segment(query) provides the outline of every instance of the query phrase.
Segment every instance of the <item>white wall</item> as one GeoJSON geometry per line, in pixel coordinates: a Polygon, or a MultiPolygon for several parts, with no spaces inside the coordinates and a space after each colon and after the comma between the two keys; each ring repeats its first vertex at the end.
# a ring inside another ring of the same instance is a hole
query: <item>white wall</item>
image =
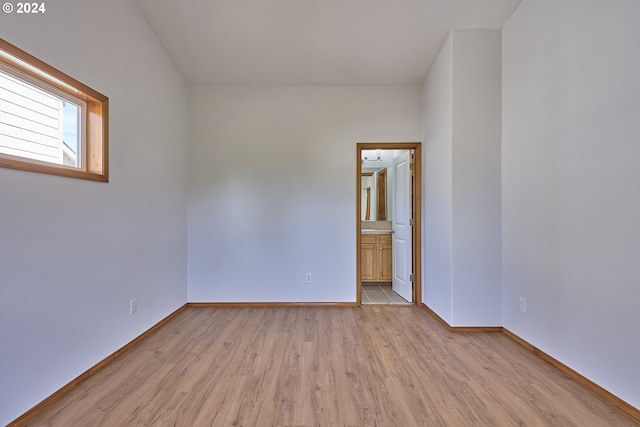
{"type": "Polygon", "coordinates": [[[147,329],[186,302],[186,263],[187,101],[185,85],[134,3],[126,0],[80,2],[71,0],[59,0],[47,6],[46,14],[29,16],[3,15],[0,30],[1,37],[110,97],[110,184],[98,183],[0,168],[0,388],[0,424],[6,424],[147,329]],[[129,300],[138,297],[138,313],[129,316],[129,300]]]}
{"type": "Polygon", "coordinates": [[[423,88],[423,143],[424,187],[423,207],[424,223],[422,240],[424,245],[423,260],[423,302],[450,324],[452,323],[452,279],[451,275],[452,261],[452,169],[453,165],[452,134],[453,127],[452,118],[452,38],[449,34],[426,78],[423,88]]]}
{"type": "Polygon", "coordinates": [[[640,53],[638,49],[640,2],[633,0],[575,0],[559,2],[550,0],[524,0],[503,30],[503,246],[504,326],[633,405],[640,408],[640,342],[638,338],[640,289],[639,283],[640,237],[640,166],[640,102],[640,53]],[[527,314],[519,313],[519,297],[527,300],[527,314]]]}
{"type": "Polygon", "coordinates": [[[501,325],[500,152],[500,86],[501,42],[499,30],[453,30],[444,44],[423,85],[424,106],[425,182],[424,210],[425,214],[424,240],[425,244],[424,262],[425,272],[423,288],[424,302],[452,326],[497,326],[501,325]]]}
{"type": "Polygon", "coordinates": [[[189,301],[245,301],[340,302],[355,301],[356,159],[356,143],[378,141],[419,141],[421,134],[421,99],[419,86],[192,86],[189,91],[190,123],[189,260],[189,301]],[[313,273],[313,284],[305,284],[306,272],[313,273]]]}
{"type": "Polygon", "coordinates": [[[453,126],[452,130],[453,150],[452,278],[453,282],[452,303],[452,325],[497,326],[502,324],[501,304],[502,300],[501,277],[501,194],[500,172],[501,128],[501,30],[452,30],[453,58],[452,62],[453,82],[452,106],[453,126]]]}

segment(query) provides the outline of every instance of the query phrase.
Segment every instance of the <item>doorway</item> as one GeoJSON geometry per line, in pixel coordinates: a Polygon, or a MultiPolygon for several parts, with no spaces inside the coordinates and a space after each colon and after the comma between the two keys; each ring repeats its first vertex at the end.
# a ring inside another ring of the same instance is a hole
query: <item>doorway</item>
{"type": "Polygon", "coordinates": [[[388,274],[383,271],[388,268],[381,266],[375,267],[381,272],[383,281],[390,279],[394,289],[413,305],[422,305],[421,281],[421,146],[419,142],[406,143],[402,142],[392,143],[357,143],[356,175],[357,179],[356,204],[357,223],[356,230],[356,301],[358,305],[362,304],[363,283],[371,283],[371,262],[375,263],[375,257],[382,259],[390,253],[384,244],[377,242],[378,253],[369,249],[369,241],[375,238],[367,233],[379,234],[369,228],[385,228],[385,221],[391,223],[390,237],[374,237],[390,240],[393,253],[391,257],[391,270],[388,274]],[[388,185],[387,174],[394,178],[397,173],[399,179],[388,185]],[[368,183],[383,183],[373,188],[363,182],[363,178],[368,183]],[[393,163],[385,163],[385,158],[393,157],[393,163]],[[406,196],[395,197],[404,193],[402,188],[406,188],[406,196]],[[390,205],[385,207],[386,200],[390,205]]]}

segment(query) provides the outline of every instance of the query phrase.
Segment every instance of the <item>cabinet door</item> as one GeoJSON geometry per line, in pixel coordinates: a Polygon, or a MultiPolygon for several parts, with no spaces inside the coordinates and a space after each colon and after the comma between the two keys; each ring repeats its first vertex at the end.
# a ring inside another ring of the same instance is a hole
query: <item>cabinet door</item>
{"type": "Polygon", "coordinates": [[[392,240],[390,235],[380,235],[378,244],[379,250],[379,262],[380,280],[383,281],[388,282],[392,281],[392,240]]]}
{"type": "Polygon", "coordinates": [[[376,280],[377,272],[377,266],[378,246],[374,235],[362,235],[361,246],[361,281],[371,281],[376,280]]]}

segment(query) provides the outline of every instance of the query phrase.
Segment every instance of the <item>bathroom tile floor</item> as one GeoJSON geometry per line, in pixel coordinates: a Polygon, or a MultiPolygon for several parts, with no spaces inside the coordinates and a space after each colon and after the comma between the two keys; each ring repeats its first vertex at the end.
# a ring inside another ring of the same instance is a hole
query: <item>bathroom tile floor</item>
{"type": "Polygon", "coordinates": [[[411,304],[409,302],[393,291],[391,285],[362,285],[362,291],[361,302],[364,304],[411,304]]]}

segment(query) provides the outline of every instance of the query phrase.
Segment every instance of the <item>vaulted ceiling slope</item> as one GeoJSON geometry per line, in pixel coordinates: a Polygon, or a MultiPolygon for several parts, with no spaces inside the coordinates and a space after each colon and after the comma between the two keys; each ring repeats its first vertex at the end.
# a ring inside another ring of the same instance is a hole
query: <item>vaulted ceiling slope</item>
{"type": "Polygon", "coordinates": [[[423,81],[450,29],[455,28],[501,28],[517,6],[520,0],[136,0],[151,26],[188,83],[203,84],[415,84],[423,81]]]}

